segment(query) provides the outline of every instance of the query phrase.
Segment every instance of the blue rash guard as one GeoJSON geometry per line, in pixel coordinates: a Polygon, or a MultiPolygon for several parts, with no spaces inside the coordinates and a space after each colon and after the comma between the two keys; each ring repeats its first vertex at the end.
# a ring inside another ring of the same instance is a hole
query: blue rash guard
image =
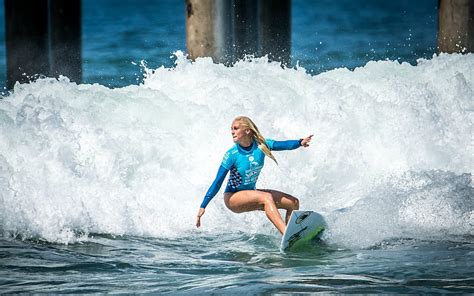
{"type": "MultiPolygon", "coordinates": [[[[230,171],[230,176],[226,187],[225,192],[235,192],[243,190],[254,190],[256,187],[256,183],[261,170],[263,168],[265,155],[263,151],[258,146],[256,142],[254,141],[251,146],[245,148],[237,144],[227,151],[224,156],[216,177],[214,181],[207,192],[201,205],[201,208],[205,208],[211,200],[217,193],[221,187],[224,180],[228,172],[230,171]]],[[[301,145],[300,140],[275,141],[270,139],[265,139],[266,143],[271,151],[293,150],[299,148],[301,145]]]]}

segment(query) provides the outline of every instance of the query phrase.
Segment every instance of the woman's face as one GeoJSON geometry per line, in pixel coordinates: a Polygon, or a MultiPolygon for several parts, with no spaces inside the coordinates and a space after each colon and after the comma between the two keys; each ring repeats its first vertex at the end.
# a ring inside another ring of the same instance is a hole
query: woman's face
{"type": "Polygon", "coordinates": [[[244,139],[246,139],[250,136],[249,135],[248,133],[249,129],[245,129],[241,126],[240,121],[234,121],[231,126],[231,132],[233,139],[234,143],[242,143],[240,142],[244,139]]]}

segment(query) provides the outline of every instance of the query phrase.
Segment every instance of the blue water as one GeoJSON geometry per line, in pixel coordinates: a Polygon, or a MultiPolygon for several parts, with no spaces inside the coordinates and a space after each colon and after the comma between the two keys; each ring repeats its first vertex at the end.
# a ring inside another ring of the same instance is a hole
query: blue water
{"type": "MultiPolygon", "coordinates": [[[[283,68],[262,58],[238,62],[232,67],[219,66],[204,58],[192,63],[185,58],[184,7],[182,1],[83,1],[83,6],[83,38],[84,84],[77,85],[65,79],[41,79],[33,83],[16,86],[14,92],[0,100],[0,291],[4,293],[247,293],[470,293],[474,292],[474,190],[473,186],[474,54],[436,55],[436,1],[393,1],[313,1],[293,0],[292,68],[283,68]],[[301,251],[284,255],[278,251],[280,235],[261,212],[235,214],[226,209],[220,192],[211,202],[198,230],[194,227],[196,212],[226,150],[233,144],[228,130],[233,117],[244,114],[253,118],[266,138],[291,139],[315,133],[311,148],[275,153],[279,166],[267,161],[257,186],[287,191],[300,199],[301,209],[313,209],[324,216],[329,226],[321,240],[301,251]]],[[[4,69],[4,48],[0,48],[0,68],[4,69]]]]}
{"type": "Polygon", "coordinates": [[[97,236],[88,243],[71,245],[61,245],[16,241],[2,241],[2,278],[0,282],[3,292],[77,293],[100,293],[104,292],[127,293],[179,292],[202,293],[245,293],[249,294],[278,293],[282,294],[328,292],[351,293],[427,293],[472,292],[474,281],[472,274],[473,244],[449,242],[437,243],[420,241],[404,243],[396,242],[392,245],[357,251],[320,246],[308,251],[290,255],[283,255],[278,252],[274,237],[262,235],[250,236],[243,233],[216,237],[192,237],[169,240],[141,237],[111,237],[97,236]]]}

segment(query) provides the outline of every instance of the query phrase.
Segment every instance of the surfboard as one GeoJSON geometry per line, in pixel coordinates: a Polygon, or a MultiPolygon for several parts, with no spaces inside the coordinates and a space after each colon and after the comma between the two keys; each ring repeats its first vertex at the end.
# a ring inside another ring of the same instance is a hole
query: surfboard
{"type": "Polygon", "coordinates": [[[280,252],[286,252],[297,249],[304,245],[306,245],[312,240],[317,238],[322,235],[322,233],[326,227],[325,219],[319,214],[313,211],[305,211],[299,210],[297,211],[293,211],[284,234],[281,241],[280,248],[280,252]]]}

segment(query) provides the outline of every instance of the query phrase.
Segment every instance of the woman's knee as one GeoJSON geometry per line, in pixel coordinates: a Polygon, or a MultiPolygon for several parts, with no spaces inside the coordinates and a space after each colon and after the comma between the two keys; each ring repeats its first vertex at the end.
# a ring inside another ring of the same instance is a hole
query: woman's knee
{"type": "Polygon", "coordinates": [[[268,192],[262,192],[260,199],[262,205],[273,204],[275,204],[275,202],[272,194],[268,192]]]}
{"type": "Polygon", "coordinates": [[[299,210],[299,199],[297,198],[293,198],[292,202],[293,210],[299,210]]]}

